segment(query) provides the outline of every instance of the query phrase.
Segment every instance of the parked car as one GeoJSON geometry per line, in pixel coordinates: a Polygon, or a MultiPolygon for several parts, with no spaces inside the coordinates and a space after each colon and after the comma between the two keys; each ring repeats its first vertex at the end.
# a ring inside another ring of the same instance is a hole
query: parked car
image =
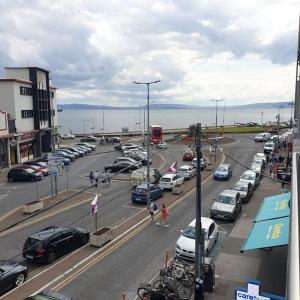
{"type": "Polygon", "coordinates": [[[77,146],[84,146],[90,148],[94,151],[96,150],[96,146],[85,142],[81,142],[74,145],[77,146]]]}
{"type": "Polygon", "coordinates": [[[93,136],[87,136],[82,138],[81,137],[80,142],[89,142],[87,143],[92,142],[99,142],[99,139],[97,137],[93,136]]]}
{"type": "MultiPolygon", "coordinates": [[[[200,159],[200,164],[201,170],[204,170],[205,169],[207,165],[207,161],[203,158],[200,159]]],[[[192,164],[193,168],[196,168],[197,166],[197,158],[195,158],[192,160],[192,164]]]]}
{"type": "Polygon", "coordinates": [[[218,166],[218,167],[215,171],[213,175],[214,179],[219,180],[228,180],[232,175],[232,169],[230,165],[228,164],[222,164],[218,166]]]}
{"type": "Polygon", "coordinates": [[[62,139],[75,139],[75,135],[71,134],[61,134],[60,137],[62,139]]]}
{"type": "MultiPolygon", "coordinates": [[[[137,161],[141,162],[143,166],[146,166],[148,163],[147,157],[146,157],[143,155],[135,153],[127,153],[126,155],[125,153],[125,157],[129,157],[137,161]]],[[[152,162],[151,158],[149,158],[149,159],[149,163],[151,166],[152,162]]]]}
{"type": "Polygon", "coordinates": [[[177,172],[182,175],[185,180],[192,180],[190,179],[196,175],[196,169],[193,168],[193,166],[187,165],[182,165],[182,166],[178,168],[177,172]]]}
{"type": "Polygon", "coordinates": [[[43,175],[44,176],[48,176],[48,167],[43,167],[39,166],[29,163],[24,163],[23,166],[20,167],[23,167],[30,168],[37,172],[41,172],[43,175]]]}
{"type": "Polygon", "coordinates": [[[60,146],[60,148],[58,149],[64,150],[68,150],[76,154],[77,152],[78,154],[78,156],[81,157],[85,156],[85,152],[75,147],[67,146],[60,146]]]}
{"type": "Polygon", "coordinates": [[[72,298],[66,295],[59,292],[47,290],[45,291],[43,291],[35,295],[27,297],[23,300],[72,300],[72,298]]]}
{"type": "Polygon", "coordinates": [[[248,203],[253,194],[253,187],[251,183],[247,181],[243,180],[239,180],[233,185],[231,189],[234,190],[238,191],[240,194],[240,198],[241,198],[243,203],[248,203]]]}
{"type": "Polygon", "coordinates": [[[267,142],[266,144],[265,142],[264,149],[264,153],[267,154],[273,152],[274,152],[275,148],[275,143],[271,142],[267,142]]]}
{"type": "Polygon", "coordinates": [[[8,172],[7,177],[8,181],[39,181],[43,179],[43,175],[41,172],[37,172],[34,170],[25,166],[21,167],[17,167],[13,168],[8,172]]]}
{"type": "Polygon", "coordinates": [[[161,177],[159,182],[159,186],[164,189],[171,189],[176,185],[178,184],[179,185],[183,184],[184,180],[185,179],[178,174],[168,173],[161,177]]]}
{"type": "MultiPolygon", "coordinates": [[[[143,167],[132,172],[130,178],[130,185],[134,187],[138,186],[138,185],[147,181],[147,168],[145,167],[143,167]]],[[[155,168],[150,168],[149,173],[150,171],[150,183],[154,184],[158,184],[161,177],[161,175],[159,171],[155,168]]]]}
{"type": "MultiPolygon", "coordinates": [[[[144,183],[136,187],[132,192],[131,198],[132,202],[139,203],[147,204],[147,185],[148,184],[144,183]]],[[[156,185],[150,184],[150,199],[155,200],[164,196],[164,190],[158,186],[156,185]]]]}
{"type": "Polygon", "coordinates": [[[255,163],[259,163],[261,164],[263,169],[265,168],[266,164],[266,157],[264,153],[258,153],[253,157],[253,161],[251,161],[255,163]]]}
{"type": "Polygon", "coordinates": [[[261,179],[263,171],[263,165],[261,163],[257,162],[253,162],[252,164],[251,162],[250,169],[258,174],[259,174],[259,178],[261,179]]]}
{"type": "Polygon", "coordinates": [[[114,164],[120,162],[130,162],[130,163],[135,165],[138,168],[142,167],[142,162],[141,162],[129,157],[119,157],[114,160],[114,164]]]}
{"type": "Polygon", "coordinates": [[[242,201],[240,197],[240,193],[236,190],[223,190],[214,200],[214,202],[211,208],[210,214],[211,218],[216,218],[228,220],[232,221],[235,220],[236,216],[241,212],[242,208],[242,201]]]}
{"type": "MultiPolygon", "coordinates": [[[[196,222],[196,218],[183,230],[181,230],[182,234],[177,241],[175,251],[175,255],[180,258],[193,261],[195,258],[195,248],[196,222]]],[[[203,228],[205,233],[204,240],[204,251],[206,257],[209,252],[218,239],[218,226],[214,220],[205,217],[201,217],[202,228],[203,228]]]]}
{"type": "Polygon", "coordinates": [[[41,167],[48,168],[48,163],[45,161],[41,161],[35,160],[37,161],[31,161],[26,163],[31,163],[29,164],[39,166],[41,167]]]}
{"type": "MultiPolygon", "coordinates": [[[[125,154],[131,152],[137,151],[138,152],[144,152],[144,151],[143,147],[135,145],[136,146],[128,146],[124,147],[123,154],[125,154]]],[[[147,152],[144,153],[147,154],[147,152]]]]}
{"type": "Polygon", "coordinates": [[[168,146],[167,143],[163,142],[156,144],[156,148],[159,149],[167,149],[168,146]]]}
{"type": "Polygon", "coordinates": [[[194,159],[195,155],[193,151],[191,150],[186,150],[186,151],[183,156],[183,161],[192,161],[194,159]]]}
{"type": "Polygon", "coordinates": [[[1,260],[0,263],[0,295],[15,287],[19,286],[24,283],[27,277],[28,273],[27,267],[23,264],[18,262],[10,261],[5,261],[1,260]]]}
{"type": "Polygon", "coordinates": [[[243,172],[243,173],[240,177],[240,179],[247,181],[251,183],[254,189],[259,185],[260,181],[260,174],[255,172],[252,170],[247,170],[243,172]]]}
{"type": "Polygon", "coordinates": [[[68,152],[64,150],[58,150],[52,153],[55,155],[57,155],[57,154],[62,156],[62,158],[66,158],[71,160],[73,162],[76,158],[75,154],[72,153],[68,151],[68,152]]]}
{"type": "Polygon", "coordinates": [[[123,144],[121,143],[119,143],[115,145],[114,148],[115,150],[120,151],[121,151],[121,148],[123,144]]]}
{"type": "Polygon", "coordinates": [[[75,158],[78,158],[79,157],[79,153],[77,151],[73,151],[69,149],[65,148],[59,148],[56,152],[62,151],[75,156],[75,158]]]}
{"type": "Polygon", "coordinates": [[[133,148],[133,149],[131,148],[127,149],[123,152],[123,156],[126,156],[128,154],[138,154],[144,156],[146,159],[147,155],[147,152],[142,149],[144,148],[140,147],[138,148],[133,148]]]}
{"type": "Polygon", "coordinates": [[[79,145],[75,145],[76,148],[85,152],[85,155],[87,155],[87,154],[92,152],[93,151],[90,147],[79,145]]]}
{"type": "Polygon", "coordinates": [[[34,234],[27,238],[24,244],[22,253],[24,258],[31,261],[36,262],[52,264],[57,258],[66,254],[88,243],[89,239],[89,232],[85,228],[75,227],[66,227],[50,226],[34,234]]]}
{"type": "Polygon", "coordinates": [[[126,172],[128,173],[134,171],[132,170],[137,170],[139,167],[131,162],[127,161],[122,161],[110,165],[106,165],[104,169],[105,171],[118,172],[126,172]]]}
{"type": "Polygon", "coordinates": [[[129,147],[134,147],[135,148],[139,146],[133,143],[123,143],[121,147],[121,151],[123,151],[127,149],[129,147]]]}

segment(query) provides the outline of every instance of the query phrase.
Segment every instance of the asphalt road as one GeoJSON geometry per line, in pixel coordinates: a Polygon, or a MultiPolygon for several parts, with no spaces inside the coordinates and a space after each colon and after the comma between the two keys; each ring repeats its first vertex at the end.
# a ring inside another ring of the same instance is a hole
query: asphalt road
{"type": "MultiPolygon", "coordinates": [[[[66,285],[62,284],[62,290],[76,299],[120,299],[121,291],[126,291],[128,299],[134,299],[137,287],[143,282],[148,282],[156,275],[164,260],[165,249],[170,249],[171,256],[176,242],[181,230],[195,217],[195,193],[170,210],[170,228],[161,228],[153,224],[147,227],[89,269],[66,285]]],[[[25,238],[44,227],[55,224],[66,226],[71,224],[86,227],[92,230],[93,222],[89,214],[89,203],[69,210],[50,218],[29,226],[0,238],[0,247],[1,259],[14,259],[18,261],[24,261],[20,254],[25,238]]],[[[108,226],[119,224],[127,217],[135,214],[141,207],[130,204],[130,188],[128,182],[115,181],[108,187],[95,189],[97,193],[102,194],[100,205],[100,215],[99,222],[101,226],[108,226]]],[[[109,163],[121,153],[116,152],[100,153],[79,159],[71,165],[69,173],[69,189],[80,189],[89,186],[88,179],[83,176],[91,170],[103,170],[105,164],[109,163]]],[[[35,198],[35,183],[3,183],[0,188],[3,193],[7,192],[7,196],[0,199],[1,215],[10,210],[35,198]]],[[[202,187],[202,203],[203,215],[208,216],[213,198],[224,189],[231,186],[243,172],[244,168],[226,157],[225,162],[231,163],[233,170],[233,177],[227,182],[216,182],[212,179],[207,180],[202,187]]],[[[243,135],[238,137],[236,142],[222,146],[227,155],[248,166],[254,154],[262,150],[262,145],[253,142],[253,135],[243,135]]],[[[185,145],[172,145],[161,154],[166,158],[163,169],[169,166],[174,161],[182,162],[182,155],[185,145]]],[[[222,231],[221,238],[211,253],[214,257],[218,252],[218,248],[228,232],[234,227],[234,223],[227,223],[219,222],[222,231]]],[[[39,197],[49,195],[50,179],[46,177],[39,185],[39,197]]],[[[66,186],[66,174],[59,177],[59,191],[66,186]]],[[[111,150],[113,146],[98,146],[97,153],[111,150]]],[[[30,266],[30,271],[36,267],[30,266]]]]}

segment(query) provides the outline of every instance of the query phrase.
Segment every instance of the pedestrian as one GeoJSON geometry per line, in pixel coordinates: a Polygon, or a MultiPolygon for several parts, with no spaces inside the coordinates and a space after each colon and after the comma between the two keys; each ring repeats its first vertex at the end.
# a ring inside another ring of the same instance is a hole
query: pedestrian
{"type": "Polygon", "coordinates": [[[150,212],[151,222],[155,221],[154,220],[154,214],[157,209],[157,204],[153,201],[155,200],[151,199],[150,210],[150,212]]]}
{"type": "Polygon", "coordinates": [[[266,157],[266,163],[268,164],[270,161],[270,154],[268,153],[266,157]]]}
{"type": "Polygon", "coordinates": [[[165,227],[169,227],[169,225],[167,221],[169,214],[169,212],[164,203],[162,204],[161,215],[161,219],[159,223],[155,223],[159,226],[161,226],[163,222],[165,223],[165,227]]]}
{"type": "Polygon", "coordinates": [[[91,186],[92,185],[93,185],[94,180],[94,176],[93,171],[90,171],[89,178],[91,186]]]}
{"type": "Polygon", "coordinates": [[[98,182],[99,178],[98,174],[94,173],[95,187],[96,189],[98,186],[98,182]]]}
{"type": "Polygon", "coordinates": [[[105,182],[109,184],[111,180],[111,179],[110,175],[108,171],[106,171],[105,174],[105,182]]]}
{"type": "Polygon", "coordinates": [[[269,165],[270,176],[272,179],[273,171],[273,164],[271,161],[269,165]]]}

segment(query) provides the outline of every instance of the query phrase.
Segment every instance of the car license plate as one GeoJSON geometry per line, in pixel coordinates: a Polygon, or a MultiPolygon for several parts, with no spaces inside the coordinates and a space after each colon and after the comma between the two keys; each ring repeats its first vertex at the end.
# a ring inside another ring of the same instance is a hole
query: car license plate
{"type": "Polygon", "coordinates": [[[136,198],[136,201],[141,201],[141,198],[136,198]]]}
{"type": "Polygon", "coordinates": [[[33,256],[31,255],[26,255],[25,257],[28,259],[33,259],[33,256]]]}

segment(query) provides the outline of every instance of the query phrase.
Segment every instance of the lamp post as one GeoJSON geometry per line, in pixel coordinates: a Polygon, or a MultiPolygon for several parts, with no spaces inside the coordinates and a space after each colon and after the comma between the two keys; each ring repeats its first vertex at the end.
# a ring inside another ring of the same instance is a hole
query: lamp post
{"type": "Polygon", "coordinates": [[[84,126],[84,139],[86,136],[85,123],[90,121],[86,119],[83,120],[84,126]]]}
{"type": "Polygon", "coordinates": [[[263,116],[264,112],[261,112],[261,126],[263,126],[263,116]]]}
{"type": "Polygon", "coordinates": [[[217,123],[218,121],[217,116],[218,102],[220,102],[224,100],[225,99],[212,99],[210,100],[216,103],[216,108],[215,123],[215,161],[216,163],[216,158],[217,146],[218,142],[217,141],[217,123]]]}
{"type": "Polygon", "coordinates": [[[132,83],[136,84],[140,84],[147,85],[147,208],[149,211],[150,207],[150,181],[149,183],[150,175],[150,168],[149,164],[150,154],[150,134],[149,130],[150,126],[150,122],[149,115],[150,115],[149,110],[149,93],[150,85],[153,84],[158,83],[161,81],[159,80],[155,81],[149,82],[139,82],[135,81],[132,83]]]}

